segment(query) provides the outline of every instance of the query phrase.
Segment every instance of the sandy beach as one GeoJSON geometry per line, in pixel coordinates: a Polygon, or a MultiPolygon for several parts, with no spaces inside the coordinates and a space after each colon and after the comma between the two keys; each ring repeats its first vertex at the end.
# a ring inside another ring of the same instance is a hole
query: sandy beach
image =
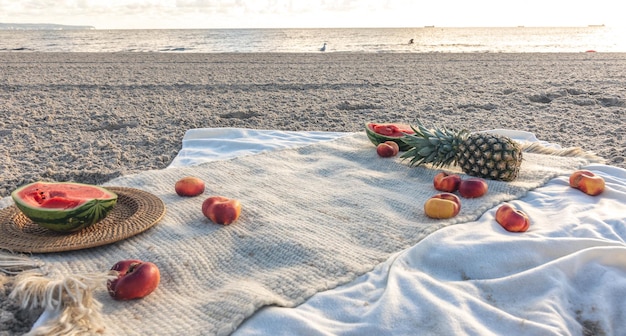
{"type": "Polygon", "coordinates": [[[98,54],[0,53],[0,149],[3,159],[0,168],[0,196],[8,196],[15,187],[35,180],[78,181],[98,184],[117,176],[166,167],[177,154],[186,129],[207,127],[243,127],[261,129],[337,131],[360,131],[367,121],[412,123],[419,118],[423,123],[472,130],[503,128],[534,132],[539,139],[570,146],[579,146],[606,158],[609,164],[625,167],[626,145],[626,55],[593,53],[567,54],[156,54],[98,54]]]}
{"type": "MultiPolygon", "coordinates": [[[[418,119],[427,124],[475,131],[504,128],[533,132],[540,139],[567,147],[576,146],[604,157],[609,165],[626,168],[626,54],[585,53],[567,54],[365,54],[359,53],[295,54],[35,53],[0,53],[0,156],[0,197],[7,197],[17,186],[38,180],[72,181],[99,184],[118,176],[167,167],[180,150],[182,137],[187,129],[210,127],[240,127],[260,129],[338,131],[361,131],[368,121],[413,123],[418,119]]],[[[17,311],[1,292],[0,335],[19,335],[27,330],[34,317],[17,311]]]]}
{"type": "Polygon", "coordinates": [[[626,55],[593,53],[567,54],[142,54],[86,54],[0,53],[0,134],[1,138],[0,196],[8,196],[16,186],[37,180],[78,181],[98,184],[117,176],[166,167],[176,155],[186,129],[206,127],[244,127],[260,129],[339,131],[360,131],[368,121],[413,123],[418,118],[425,123],[472,130],[504,128],[533,132],[540,139],[568,146],[579,146],[605,157],[609,164],[625,167],[626,136],[626,55]]]}

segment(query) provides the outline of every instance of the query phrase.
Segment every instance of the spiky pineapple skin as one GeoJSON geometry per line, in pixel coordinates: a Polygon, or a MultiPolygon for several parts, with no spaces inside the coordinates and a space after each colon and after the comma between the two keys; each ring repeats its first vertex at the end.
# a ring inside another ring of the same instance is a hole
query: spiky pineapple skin
{"type": "Polygon", "coordinates": [[[409,159],[411,166],[419,166],[423,164],[431,164],[434,168],[452,165],[457,165],[468,175],[502,181],[511,181],[515,179],[519,172],[522,160],[522,151],[520,145],[508,137],[491,133],[470,133],[465,130],[456,131],[445,128],[428,129],[418,121],[417,127],[411,126],[415,134],[407,134],[402,139],[410,148],[400,158],[409,159]]]}
{"type": "Polygon", "coordinates": [[[522,160],[522,150],[519,144],[508,137],[490,133],[472,133],[463,141],[458,146],[456,156],[456,163],[466,174],[489,179],[505,181],[512,181],[518,177],[522,160]]]}

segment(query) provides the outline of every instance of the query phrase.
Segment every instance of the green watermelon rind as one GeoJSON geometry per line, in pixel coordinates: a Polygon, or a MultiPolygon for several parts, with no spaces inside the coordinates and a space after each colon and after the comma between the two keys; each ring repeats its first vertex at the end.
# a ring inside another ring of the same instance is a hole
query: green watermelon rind
{"type": "Polygon", "coordinates": [[[366,122],[365,127],[366,133],[368,138],[375,146],[386,141],[392,141],[398,144],[400,151],[405,151],[410,150],[411,146],[402,141],[402,137],[393,137],[387,136],[374,132],[370,125],[377,124],[381,125],[381,123],[366,122]]]}
{"type": "MultiPolygon", "coordinates": [[[[11,195],[17,208],[27,217],[33,222],[40,226],[53,231],[60,232],[74,232],[90,226],[104,219],[117,203],[118,196],[108,189],[92,185],[69,182],[51,183],[52,184],[70,184],[91,188],[98,188],[111,197],[104,199],[93,199],[86,202],[75,208],[66,210],[38,208],[30,206],[24,203],[18,195],[21,190],[28,188],[31,184],[23,186],[15,190],[11,195]]],[[[43,182],[34,182],[38,184],[43,182]]]]}

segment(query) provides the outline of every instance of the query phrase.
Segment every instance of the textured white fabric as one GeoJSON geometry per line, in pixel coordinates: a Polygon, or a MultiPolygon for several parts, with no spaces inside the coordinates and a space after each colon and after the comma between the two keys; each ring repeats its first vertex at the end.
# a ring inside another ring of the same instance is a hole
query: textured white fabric
{"type": "Polygon", "coordinates": [[[607,190],[599,196],[592,197],[568,186],[567,176],[560,176],[511,203],[529,214],[531,221],[530,229],[524,233],[508,233],[494,221],[495,207],[475,221],[447,227],[430,235],[412,247],[398,253],[372,271],[343,286],[317,294],[296,308],[266,307],[242,324],[234,334],[238,336],[263,335],[559,335],[622,335],[626,329],[626,313],[624,306],[626,293],[626,170],[604,165],[591,165],[584,167],[605,178],[607,190]]]}
{"type": "Polygon", "coordinates": [[[192,166],[211,161],[222,160],[276,150],[295,147],[334,139],[351,134],[346,132],[332,132],[302,131],[298,132],[274,130],[262,130],[239,128],[199,128],[186,131],[182,143],[182,148],[169,166],[169,168],[192,166]]]}
{"type": "MultiPolygon", "coordinates": [[[[240,128],[199,128],[186,131],[182,143],[182,148],[168,167],[175,168],[197,165],[207,162],[222,160],[281,149],[290,148],[326,141],[353,134],[346,132],[293,131],[263,130],[240,128]]],[[[545,147],[559,149],[560,145],[539,140],[533,133],[525,131],[502,129],[484,131],[505,135],[521,143],[538,143],[545,147]]]]}
{"type": "Polygon", "coordinates": [[[155,262],[161,268],[162,282],[156,292],[139,301],[117,302],[110,299],[104,290],[97,295],[103,303],[107,332],[114,334],[202,335],[231,333],[242,321],[264,305],[296,306],[316,293],[351,281],[400,251],[414,245],[430,233],[446,225],[474,221],[484,212],[502,202],[518,198],[556,176],[567,174],[584,163],[583,159],[526,154],[520,177],[513,183],[489,181],[489,194],[479,199],[464,199],[461,214],[450,220],[431,220],[423,215],[423,202],[433,194],[432,179],[436,171],[423,168],[411,168],[399,163],[397,158],[385,159],[378,157],[364,134],[359,133],[316,144],[201,164],[197,166],[146,172],[113,180],[106,185],[137,187],[151,192],[165,200],[168,210],[162,222],[143,234],[113,245],[81,251],[36,256],[52,268],[65,272],[90,272],[107,269],[120,259],[137,258],[155,262]],[[173,191],[174,182],[185,175],[195,175],[207,181],[205,196],[216,194],[239,199],[244,209],[239,221],[227,227],[212,224],[199,212],[203,197],[179,198],[173,191]]]}

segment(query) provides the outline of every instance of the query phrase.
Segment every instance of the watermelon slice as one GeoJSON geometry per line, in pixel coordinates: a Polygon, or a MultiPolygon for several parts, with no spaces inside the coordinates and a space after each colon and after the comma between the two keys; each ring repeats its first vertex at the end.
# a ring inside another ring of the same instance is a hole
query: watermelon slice
{"type": "Polygon", "coordinates": [[[40,226],[58,232],[72,232],[77,231],[101,221],[113,208],[117,202],[117,195],[104,188],[92,185],[68,182],[35,182],[21,187],[13,191],[11,195],[16,205],[24,215],[40,226]]]}
{"type": "Polygon", "coordinates": [[[405,151],[411,148],[400,139],[407,134],[414,134],[414,132],[409,125],[392,123],[370,123],[372,122],[366,124],[366,132],[368,137],[373,144],[377,145],[386,141],[393,141],[397,143],[401,151],[405,151]]]}

